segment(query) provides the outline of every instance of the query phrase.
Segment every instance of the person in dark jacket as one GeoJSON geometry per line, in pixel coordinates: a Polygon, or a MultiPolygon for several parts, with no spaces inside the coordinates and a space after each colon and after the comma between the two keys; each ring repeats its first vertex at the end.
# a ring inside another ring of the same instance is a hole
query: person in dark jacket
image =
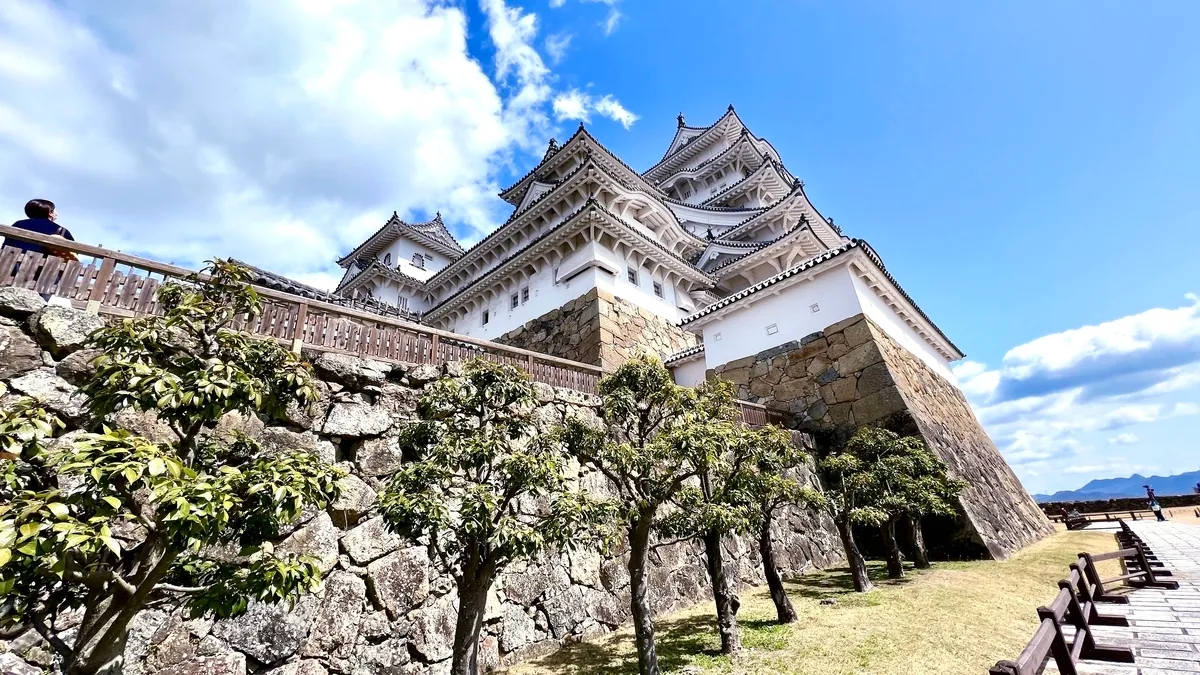
{"type": "MultiPolygon", "coordinates": [[[[75,240],[70,232],[56,223],[57,216],[54,203],[43,199],[33,199],[26,204],[24,209],[27,219],[14,222],[12,227],[52,236],[61,236],[69,240],[75,240]]],[[[46,247],[39,244],[8,239],[4,243],[4,248],[13,248],[23,251],[31,251],[41,253],[47,253],[46,247]]]]}

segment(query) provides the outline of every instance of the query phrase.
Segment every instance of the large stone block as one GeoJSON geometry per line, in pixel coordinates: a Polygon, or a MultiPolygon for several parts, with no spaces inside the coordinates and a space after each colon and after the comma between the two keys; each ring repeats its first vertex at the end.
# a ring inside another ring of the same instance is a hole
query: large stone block
{"type": "Polygon", "coordinates": [[[43,364],[41,348],[27,335],[16,326],[6,326],[0,325],[0,379],[7,379],[35,369],[43,364]]]}
{"type": "Polygon", "coordinates": [[[48,305],[29,318],[34,338],[57,358],[62,358],[83,347],[92,333],[105,325],[99,316],[74,309],[55,305],[48,305]]]}

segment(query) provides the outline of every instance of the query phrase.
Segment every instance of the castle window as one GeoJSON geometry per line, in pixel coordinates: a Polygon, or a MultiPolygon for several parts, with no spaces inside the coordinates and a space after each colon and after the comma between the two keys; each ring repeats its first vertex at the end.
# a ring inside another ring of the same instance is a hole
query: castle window
{"type": "Polygon", "coordinates": [[[520,297],[518,293],[513,293],[510,298],[510,309],[514,309],[518,307],[520,302],[519,297],[520,297]]]}
{"type": "Polygon", "coordinates": [[[523,287],[521,290],[521,303],[524,303],[528,301],[530,296],[528,287],[523,287]]]}
{"type": "Polygon", "coordinates": [[[388,253],[384,255],[384,261],[383,259],[384,264],[390,266],[391,264],[391,255],[392,254],[388,253]]]}
{"type": "Polygon", "coordinates": [[[653,290],[655,295],[660,298],[664,297],[663,287],[661,283],[657,282],[653,282],[653,290]]]}
{"type": "Polygon", "coordinates": [[[485,309],[482,314],[482,325],[486,325],[489,323],[490,315],[490,311],[485,309]]]}
{"type": "Polygon", "coordinates": [[[414,253],[412,260],[412,264],[416,267],[420,269],[425,269],[425,257],[420,253],[414,253]]]}
{"type": "Polygon", "coordinates": [[[634,285],[638,285],[638,276],[637,271],[632,268],[627,268],[627,279],[630,283],[634,285]]]}

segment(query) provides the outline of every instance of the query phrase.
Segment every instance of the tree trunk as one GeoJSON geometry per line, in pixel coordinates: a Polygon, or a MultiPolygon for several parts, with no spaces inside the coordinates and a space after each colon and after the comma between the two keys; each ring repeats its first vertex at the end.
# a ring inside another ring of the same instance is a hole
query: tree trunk
{"type": "Polygon", "coordinates": [[[491,565],[485,563],[478,568],[475,577],[464,576],[458,583],[459,607],[456,622],[454,642],[451,663],[451,675],[479,675],[479,639],[486,610],[487,596],[494,580],[491,565]]]}
{"type": "Polygon", "coordinates": [[[922,524],[919,516],[909,515],[907,518],[910,530],[910,535],[913,551],[914,567],[923,569],[931,567],[923,534],[922,524]]]}
{"type": "Polygon", "coordinates": [[[717,530],[709,530],[703,538],[705,547],[706,561],[714,598],[719,632],[721,640],[721,650],[723,654],[731,655],[739,652],[742,648],[736,615],[739,604],[738,598],[731,590],[724,570],[722,546],[721,545],[722,533],[717,530]]]}
{"type": "Polygon", "coordinates": [[[88,605],[73,646],[71,658],[65,659],[62,668],[65,675],[116,675],[123,672],[124,656],[129,624],[150,598],[154,588],[166,575],[179,552],[168,549],[163,541],[153,536],[141,545],[147,547],[138,564],[139,572],[127,580],[136,590],[131,595],[112,584],[108,595],[88,605]]]}
{"type": "Polygon", "coordinates": [[[777,621],[781,624],[791,623],[797,621],[797,614],[785,591],[774,557],[773,544],[770,532],[772,514],[765,513],[759,537],[759,547],[764,569],[764,573],[772,600],[777,612],[777,621]]]}
{"type": "Polygon", "coordinates": [[[887,549],[887,569],[889,578],[894,579],[899,579],[904,577],[903,563],[903,556],[898,543],[896,533],[896,526],[897,518],[893,516],[886,521],[882,528],[887,549]]]}
{"type": "Polygon", "coordinates": [[[842,541],[847,561],[852,577],[855,592],[866,592],[874,589],[873,583],[870,581],[865,561],[860,552],[854,539],[850,523],[846,516],[839,516],[836,520],[838,531],[842,541]]]}
{"type": "Polygon", "coordinates": [[[654,628],[648,600],[646,569],[653,512],[642,510],[630,521],[628,535],[630,543],[630,550],[627,566],[630,578],[631,600],[631,608],[638,658],[638,667],[640,675],[660,675],[655,643],[654,628]]]}

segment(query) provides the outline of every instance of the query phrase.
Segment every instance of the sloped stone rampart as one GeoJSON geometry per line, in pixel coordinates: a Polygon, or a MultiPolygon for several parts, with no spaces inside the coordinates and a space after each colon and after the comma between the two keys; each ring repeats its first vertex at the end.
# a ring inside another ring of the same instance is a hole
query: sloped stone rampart
{"type": "Polygon", "coordinates": [[[853,429],[868,425],[885,426],[905,433],[917,432],[955,474],[971,483],[959,498],[972,536],[993,558],[1002,559],[1049,534],[1053,528],[1016,477],[974,415],[961,391],[900,345],[862,314],[828,326],[825,330],[713,369],[710,373],[736,384],[739,398],[758,402],[788,415],[795,428],[849,434],[853,429]]]}
{"type": "Polygon", "coordinates": [[[500,343],[607,368],[615,368],[641,352],[647,352],[661,358],[696,345],[698,340],[695,335],[635,304],[598,289],[593,289],[578,298],[498,338],[500,343]]]}
{"type": "MultiPolygon", "coordinates": [[[[462,367],[394,366],[329,355],[306,354],[315,364],[323,399],[310,410],[288,410],[288,421],[268,421],[232,415],[220,425],[257,437],[267,453],[283,452],[290,446],[311,449],[351,470],[347,495],[325,512],[312,511],[292,527],[276,549],[315,555],[327,573],[323,589],[294,606],[254,606],[248,614],[231,620],[189,620],[177,609],[159,608],[141,613],[133,624],[124,670],[128,675],[183,675],[188,673],[298,675],[353,675],[446,673],[456,608],[453,580],[433,567],[423,546],[386,532],[371,500],[404,459],[397,440],[401,426],[413,420],[420,390],[439,375],[462,367]]],[[[590,551],[554,555],[507,570],[497,582],[488,608],[483,643],[483,662],[492,666],[514,663],[552,651],[567,640],[611,630],[628,620],[628,580],[623,559],[590,551]]],[[[48,404],[72,419],[72,430],[97,424],[86,416],[76,386],[89,368],[76,354],[56,361],[48,347],[32,348],[36,315],[19,320],[0,313],[0,391],[0,406],[11,405],[20,389],[42,394],[48,404]],[[33,387],[30,383],[53,383],[53,387],[33,387]]],[[[777,558],[786,575],[839,562],[842,556],[836,535],[828,521],[802,512],[786,512],[777,519],[777,558]]],[[[659,549],[651,558],[655,612],[667,612],[710,597],[699,546],[678,544],[659,549]]],[[[596,398],[539,384],[540,417],[552,422],[575,413],[595,419],[596,398]]],[[[54,673],[54,660],[39,637],[31,631],[10,642],[0,641],[0,653],[18,669],[24,664],[54,673]]],[[[732,575],[741,583],[762,583],[761,565],[754,541],[727,540],[732,575]]],[[[128,411],[109,421],[164,442],[172,439],[152,414],[128,411]]],[[[606,489],[597,475],[580,476],[591,489],[606,489]]],[[[54,318],[84,325],[92,319],[67,315],[54,318]]]]}

